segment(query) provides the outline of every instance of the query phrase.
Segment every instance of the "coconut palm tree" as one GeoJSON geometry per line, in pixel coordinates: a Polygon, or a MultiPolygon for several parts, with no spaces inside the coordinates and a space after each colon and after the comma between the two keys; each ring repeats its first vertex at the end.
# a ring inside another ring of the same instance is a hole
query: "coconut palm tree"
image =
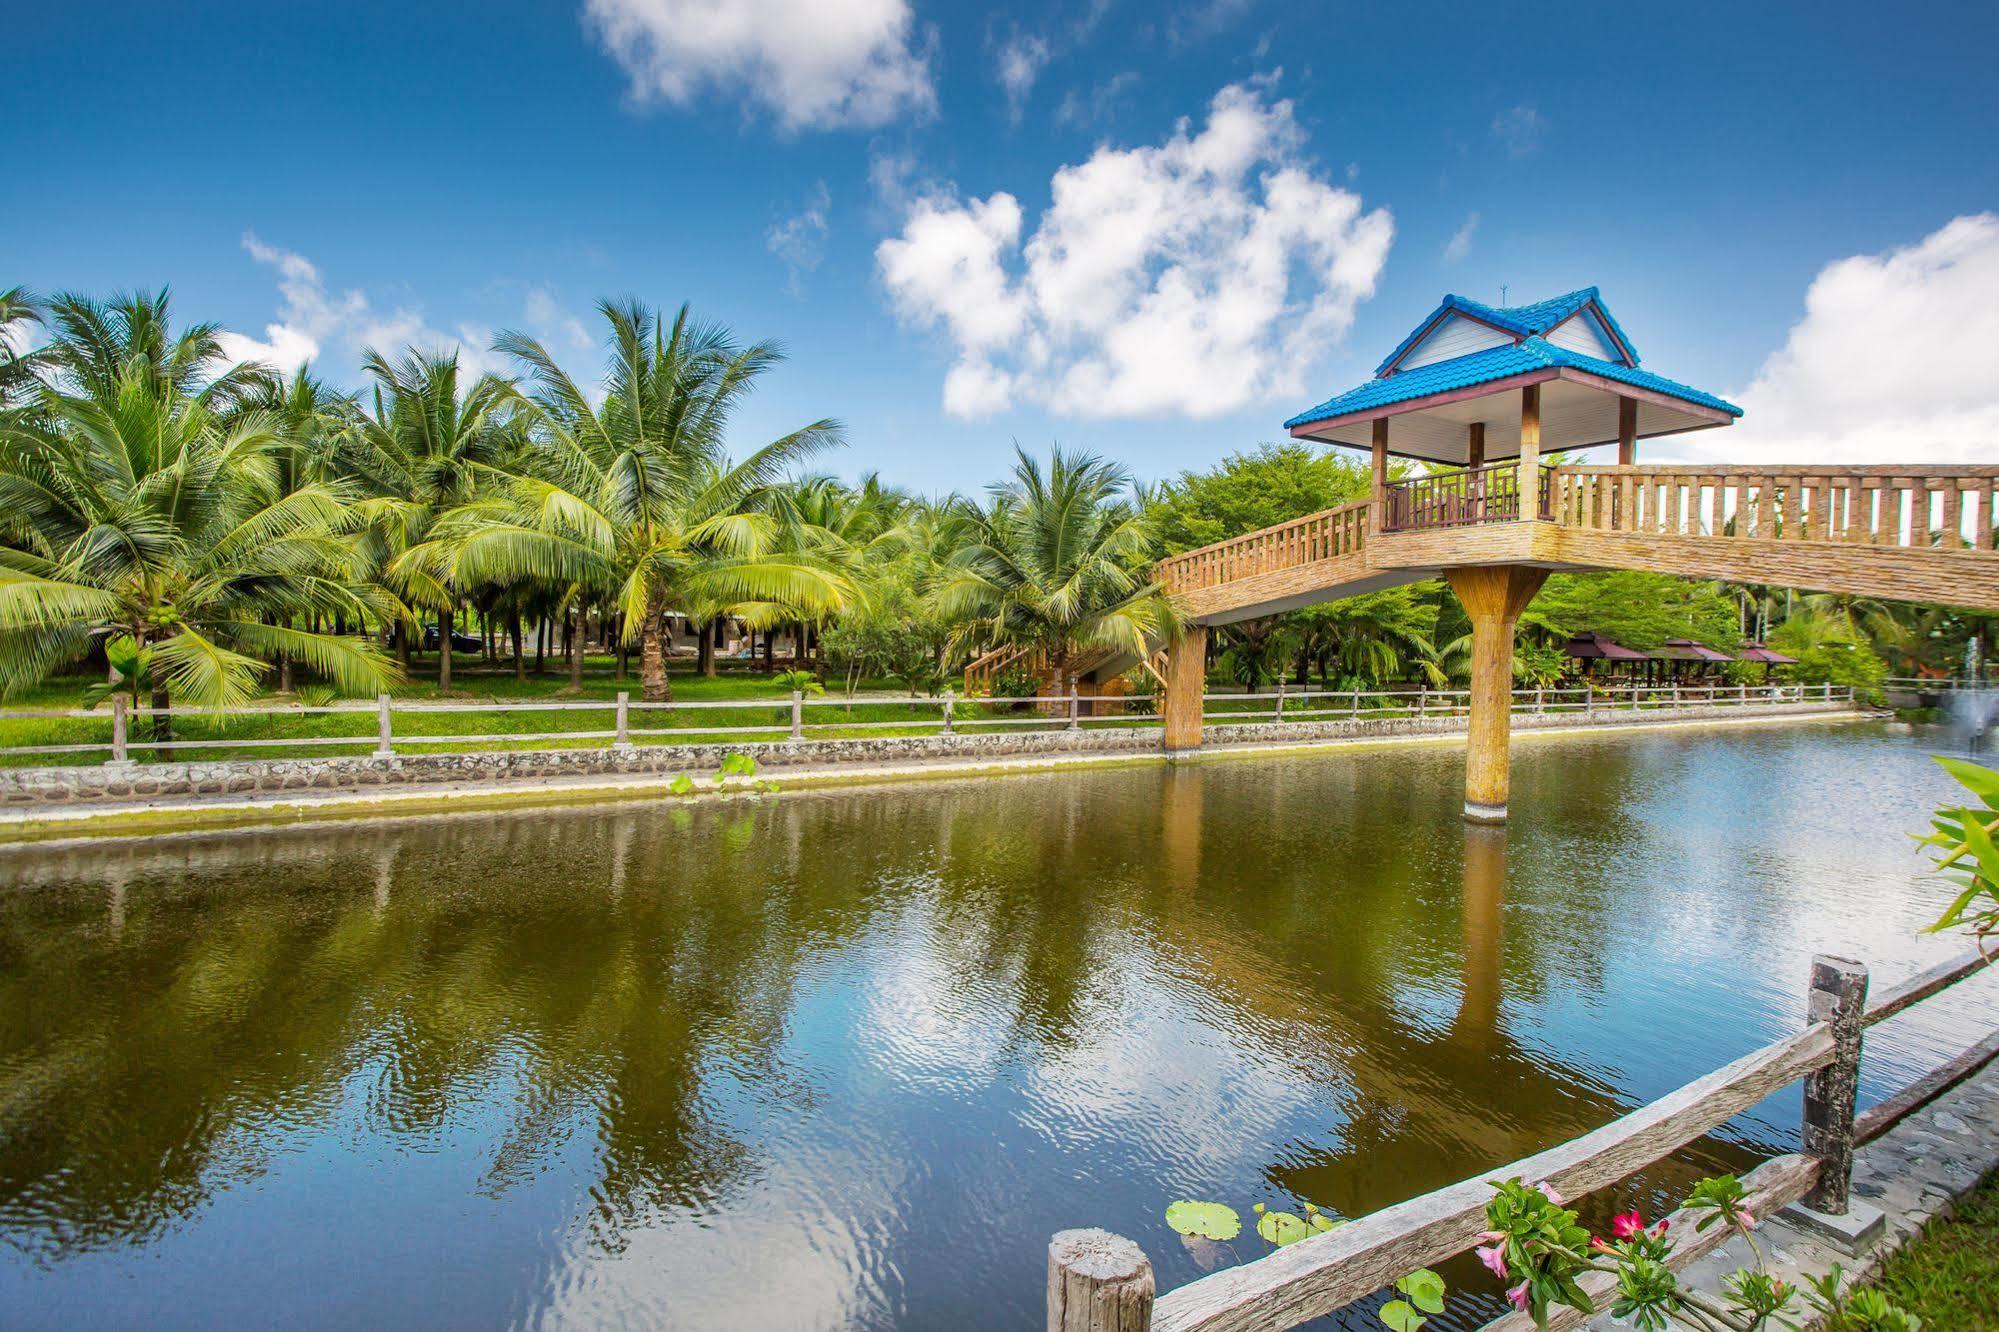
{"type": "Polygon", "coordinates": [[[1100,458],[1054,449],[1045,474],[1038,460],[1019,449],[1011,478],[993,486],[988,506],[962,505],[954,550],[940,572],[935,595],[944,616],[961,624],[960,640],[983,647],[1011,643],[1037,648],[1059,688],[1073,657],[1084,651],[1107,651],[1147,660],[1157,643],[1178,633],[1178,619],[1163,588],[1149,577],[1155,551],[1137,490],[1126,471],[1100,458]]]}
{"type": "Polygon", "coordinates": [[[205,381],[179,371],[162,374],[157,349],[140,345],[133,354],[109,357],[119,367],[107,381],[65,347],[56,359],[85,393],[44,390],[36,424],[10,429],[0,456],[0,509],[18,515],[27,539],[0,553],[0,688],[33,682],[82,656],[93,642],[120,643],[135,693],[141,676],[150,681],[155,741],[171,741],[170,705],[223,706],[244,702],[278,653],[304,663],[347,691],[371,692],[392,678],[393,670],[365,646],[290,625],[340,614],[359,616],[367,602],[350,578],[352,514],[346,489],[330,481],[283,487],[278,459],[285,445],[277,417],[251,408],[219,411],[205,381]]]}
{"type": "Polygon", "coordinates": [[[761,376],[782,359],[772,343],[738,346],[723,328],[695,324],[683,306],[670,325],[640,303],[604,303],[599,307],[609,329],[610,362],[600,403],[561,368],[538,341],[519,333],[504,333],[495,346],[519,363],[531,389],[517,398],[533,440],[532,452],[485,496],[456,510],[422,551],[421,561],[444,576],[475,581],[533,579],[604,589],[621,617],[625,639],[640,642],[642,696],[649,702],[669,699],[665,623],[670,613],[701,615],[737,605],[781,605],[809,615],[840,607],[852,593],[847,579],[823,556],[781,539],[786,518],[775,501],[775,488],[790,467],[841,439],[837,422],[818,420],[732,461],[725,444],[728,421],[761,376]]]}
{"type": "MultiPolygon", "coordinates": [[[[373,349],[366,354],[363,367],[375,382],[371,411],[361,414],[347,434],[343,461],[377,503],[367,510],[374,526],[370,551],[383,560],[382,580],[406,601],[436,610],[439,617],[438,688],[451,688],[453,615],[464,586],[447,576],[440,578],[432,562],[407,557],[410,550],[422,548],[440,516],[474,498],[481,475],[508,460],[518,438],[510,431],[511,388],[502,378],[484,374],[462,391],[458,354],[407,349],[395,362],[373,349]]],[[[406,660],[410,623],[406,620],[398,632],[406,660]]]]}

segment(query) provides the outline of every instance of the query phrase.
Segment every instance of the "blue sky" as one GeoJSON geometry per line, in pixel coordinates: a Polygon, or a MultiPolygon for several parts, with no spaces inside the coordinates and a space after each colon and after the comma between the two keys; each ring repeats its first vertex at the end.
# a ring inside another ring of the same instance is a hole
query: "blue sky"
{"type": "Polygon", "coordinates": [[[1444,291],[1527,300],[1597,283],[1654,370],[1748,401],[1738,450],[1964,456],[1998,434],[1999,100],[1989,81],[1999,8],[1980,5],[1438,6],[1114,0],[1010,9],[879,0],[813,6],[790,0],[576,0],[448,6],[351,0],[338,6],[185,4],[34,6],[9,16],[12,76],[0,96],[15,147],[0,227],[0,285],[94,292],[171,283],[183,318],[212,318],[281,359],[302,354],[349,386],[363,342],[407,337],[482,346],[497,328],[529,327],[583,370],[595,363],[593,301],[630,294],[783,341],[792,355],[741,422],[743,445],[823,414],[846,421],[851,445],[828,464],[932,490],[983,485],[1019,442],[1091,447],[1156,478],[1280,435],[1283,417],[1361,379],[1444,291]],[[1937,342],[1880,353],[1884,328],[1937,342]]]}

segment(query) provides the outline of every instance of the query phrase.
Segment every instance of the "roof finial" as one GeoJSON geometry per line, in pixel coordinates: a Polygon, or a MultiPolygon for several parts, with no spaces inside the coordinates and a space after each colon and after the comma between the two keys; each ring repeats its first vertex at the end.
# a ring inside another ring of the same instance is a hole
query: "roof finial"
{"type": "Polygon", "coordinates": [[[1506,305],[1508,288],[1507,284],[1502,283],[1501,290],[1501,299],[1500,304],[1502,308],[1506,305]]]}

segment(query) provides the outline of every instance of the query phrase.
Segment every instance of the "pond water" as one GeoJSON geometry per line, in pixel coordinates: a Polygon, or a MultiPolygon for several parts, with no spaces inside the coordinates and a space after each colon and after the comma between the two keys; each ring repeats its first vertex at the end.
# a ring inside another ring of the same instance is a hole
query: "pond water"
{"type": "MultiPolygon", "coordinates": [[[[1318,756],[1044,774],[693,806],[661,801],[6,854],[0,869],[0,1321],[17,1328],[84,1324],[1021,1328],[1040,1325],[1046,1237],[1064,1226],[1102,1224],[1142,1242],[1167,1289],[1201,1274],[1160,1213],[1179,1196],[1365,1212],[1576,1135],[1799,1026],[1810,955],[1840,950],[1870,962],[1878,987],[1963,947],[1916,934],[1944,897],[1907,837],[1955,787],[1930,761],[1931,736],[1854,723],[1522,740],[1508,830],[1461,823],[1461,750],[1401,745],[1318,756]]],[[[1871,1035],[1862,1100],[1875,1100],[1999,1023],[1999,985],[1984,977],[1871,1035]]],[[[1651,1202],[1695,1175],[1796,1146],[1795,1090],[1613,1197],[1651,1202]]],[[[1499,1308],[1495,1284],[1459,1263],[1446,1328],[1471,1326],[1499,1308]]]]}

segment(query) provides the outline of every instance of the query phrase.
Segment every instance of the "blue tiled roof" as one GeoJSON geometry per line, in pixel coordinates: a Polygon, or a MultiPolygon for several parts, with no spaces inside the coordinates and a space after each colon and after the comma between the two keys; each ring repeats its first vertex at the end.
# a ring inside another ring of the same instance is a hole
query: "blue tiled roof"
{"type": "Polygon", "coordinates": [[[1522,338],[1545,335],[1564,320],[1594,302],[1598,313],[1613,335],[1629,353],[1633,364],[1638,364],[1638,353],[1601,298],[1598,287],[1590,286],[1547,300],[1516,306],[1496,307],[1456,294],[1448,294],[1434,311],[1416,326],[1376,369],[1382,375],[1448,312],[1461,312],[1522,338]]]}
{"type": "MultiPolygon", "coordinates": [[[[1718,397],[1647,371],[1584,355],[1550,343],[1537,336],[1527,336],[1521,343],[1487,350],[1374,379],[1285,421],[1289,428],[1551,368],[1571,368],[1738,416],[1742,409],[1718,397]]],[[[1512,311],[1540,309],[1531,307],[1511,307],[1512,311]]],[[[1553,306],[1558,302],[1542,302],[1540,306],[1553,306]]]]}

